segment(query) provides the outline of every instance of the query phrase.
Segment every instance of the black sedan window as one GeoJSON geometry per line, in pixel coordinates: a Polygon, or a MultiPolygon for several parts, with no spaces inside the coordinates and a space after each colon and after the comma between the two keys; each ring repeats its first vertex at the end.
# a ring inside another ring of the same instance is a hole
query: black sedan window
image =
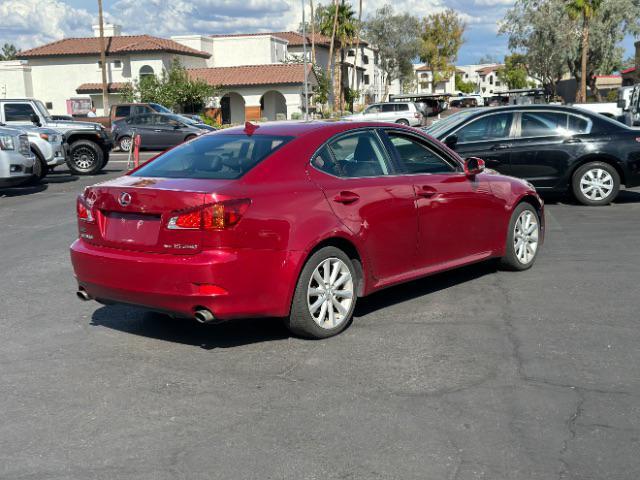
{"type": "Polygon", "coordinates": [[[458,143],[469,142],[489,141],[493,140],[502,139],[509,137],[513,118],[513,113],[500,113],[487,115],[471,122],[456,132],[458,139],[458,143]]]}
{"type": "Polygon", "coordinates": [[[521,137],[559,136],[568,134],[567,125],[567,114],[559,112],[522,112],[521,121],[521,137]]]}

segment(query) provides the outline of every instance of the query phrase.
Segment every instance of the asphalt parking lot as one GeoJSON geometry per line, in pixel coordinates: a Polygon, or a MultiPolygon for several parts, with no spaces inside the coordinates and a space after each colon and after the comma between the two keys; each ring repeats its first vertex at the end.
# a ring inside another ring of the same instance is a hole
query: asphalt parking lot
{"type": "Polygon", "coordinates": [[[0,479],[282,479],[636,479],[640,477],[640,190],[624,192],[615,204],[601,208],[581,207],[563,198],[547,198],[547,241],[535,267],[524,273],[501,272],[486,263],[385,290],[359,302],[353,327],[333,339],[313,342],[290,338],[277,319],[256,319],[211,326],[175,320],[133,308],[78,301],[67,248],[76,236],[75,197],[85,186],[117,176],[125,168],[124,155],[115,155],[105,174],[77,178],[63,172],[51,174],[42,186],[0,190],[1,253],[0,366],[0,479]]]}

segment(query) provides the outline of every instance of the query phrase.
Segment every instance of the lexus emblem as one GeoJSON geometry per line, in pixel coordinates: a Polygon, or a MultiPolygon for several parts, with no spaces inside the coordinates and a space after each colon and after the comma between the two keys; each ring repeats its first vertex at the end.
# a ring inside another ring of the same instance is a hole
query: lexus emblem
{"type": "Polygon", "coordinates": [[[119,196],[118,201],[120,205],[124,207],[128,206],[131,202],[131,196],[130,194],[126,192],[122,192],[119,196]]]}

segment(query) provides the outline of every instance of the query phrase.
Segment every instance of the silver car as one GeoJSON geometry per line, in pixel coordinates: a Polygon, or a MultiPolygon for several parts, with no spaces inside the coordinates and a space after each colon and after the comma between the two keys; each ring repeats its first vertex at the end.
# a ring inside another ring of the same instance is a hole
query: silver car
{"type": "Polygon", "coordinates": [[[363,121],[375,121],[395,123],[413,126],[419,126],[422,124],[423,114],[414,102],[386,102],[373,104],[367,107],[363,112],[345,117],[346,120],[363,121]]]}
{"type": "Polygon", "coordinates": [[[65,163],[68,148],[63,134],[57,130],[49,128],[29,125],[19,126],[19,129],[24,131],[28,136],[31,149],[36,158],[37,162],[34,166],[34,173],[36,180],[40,180],[45,177],[48,172],[54,168],[65,163]]]}
{"type": "Polygon", "coordinates": [[[19,185],[28,182],[33,176],[33,170],[35,158],[31,150],[27,134],[19,130],[10,128],[0,127],[0,187],[7,187],[19,185]]]}

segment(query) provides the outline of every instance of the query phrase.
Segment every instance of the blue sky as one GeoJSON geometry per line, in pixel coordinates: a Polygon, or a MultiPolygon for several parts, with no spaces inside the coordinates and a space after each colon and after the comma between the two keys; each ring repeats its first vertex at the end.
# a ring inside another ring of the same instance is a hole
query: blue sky
{"type": "MultiPolygon", "coordinates": [[[[103,0],[107,20],[123,25],[123,32],[131,34],[145,33],[161,36],[190,33],[202,33],[206,34],[296,29],[301,17],[301,0],[103,0]]],[[[1,0],[0,5],[0,43],[11,42],[22,48],[28,48],[61,38],[72,36],[86,36],[91,34],[90,25],[97,20],[97,0],[1,0]]],[[[363,0],[365,16],[381,6],[386,2],[392,3],[396,11],[407,11],[420,16],[449,7],[459,12],[467,23],[466,41],[460,52],[458,64],[476,63],[483,55],[491,55],[501,59],[507,51],[507,38],[497,35],[497,24],[514,0],[392,0],[363,0]]],[[[624,44],[629,56],[633,51],[633,38],[626,38],[624,44]]],[[[323,2],[315,0],[316,4],[323,2]]]]}

